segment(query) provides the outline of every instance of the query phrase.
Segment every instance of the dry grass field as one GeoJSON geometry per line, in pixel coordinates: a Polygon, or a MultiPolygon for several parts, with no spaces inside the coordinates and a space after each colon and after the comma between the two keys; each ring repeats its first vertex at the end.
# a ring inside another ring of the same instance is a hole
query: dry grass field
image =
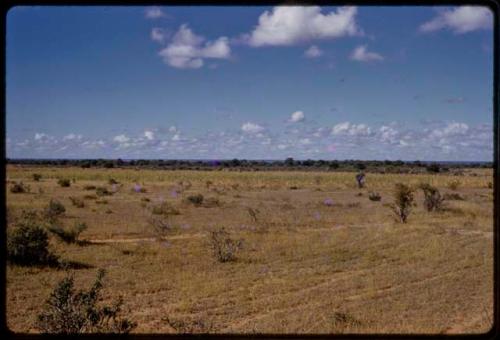
{"type": "MultiPolygon", "coordinates": [[[[11,223],[25,209],[41,209],[52,199],[58,199],[67,208],[61,219],[66,226],[80,220],[89,226],[78,238],[86,243],[67,245],[50,233],[50,249],[62,259],[83,264],[82,268],[71,268],[77,287],[90,287],[99,267],[107,270],[103,291],[104,302],[122,296],[127,317],[138,323],[133,333],[213,332],[218,333],[477,333],[489,331],[492,321],[493,289],[493,207],[492,170],[466,170],[463,176],[402,174],[367,174],[365,188],[358,190],[354,173],[285,172],[171,171],[123,169],[93,169],[17,166],[8,165],[7,170],[7,206],[11,223]],[[415,190],[415,205],[406,224],[397,222],[388,204],[392,203],[394,186],[398,181],[415,187],[420,183],[431,183],[443,194],[458,194],[462,199],[446,199],[442,211],[429,212],[424,209],[422,190],[415,190]],[[243,240],[234,261],[218,263],[211,249],[210,232],[223,226],[235,240],[243,240]],[[179,213],[168,217],[173,228],[161,237],[149,223],[152,209],[165,201],[179,213]],[[30,193],[10,193],[9,188],[13,181],[30,185],[30,193]],[[112,195],[96,196],[96,189],[86,190],[86,186],[105,187],[112,195]],[[191,204],[186,197],[202,193],[204,200],[200,205],[191,204]],[[57,182],[61,177],[72,180],[71,187],[60,187],[57,182]],[[69,196],[84,200],[84,208],[73,206],[69,196]],[[381,201],[369,200],[369,191],[379,192],[381,201]],[[33,173],[41,174],[40,181],[33,181],[33,173]],[[135,185],[145,188],[145,192],[135,192],[135,185]],[[120,184],[108,184],[111,177],[120,184]]],[[[8,264],[6,310],[8,327],[15,332],[38,332],[33,326],[37,315],[57,283],[68,274],[66,270],[43,267],[24,267],[8,264]]]]}

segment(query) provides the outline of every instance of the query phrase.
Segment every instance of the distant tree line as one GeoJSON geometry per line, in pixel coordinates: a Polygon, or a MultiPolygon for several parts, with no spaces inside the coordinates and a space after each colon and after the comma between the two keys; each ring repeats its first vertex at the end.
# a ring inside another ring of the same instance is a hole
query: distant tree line
{"type": "Polygon", "coordinates": [[[170,170],[239,170],[243,171],[288,170],[361,171],[387,173],[410,173],[428,172],[432,173],[447,172],[451,170],[459,170],[465,168],[493,168],[493,162],[437,162],[390,160],[296,160],[291,157],[284,160],[275,160],[271,161],[238,159],[224,160],[178,160],[144,159],[127,160],[117,159],[7,159],[7,164],[47,166],[74,166],[84,168],[123,168],[127,167],[142,168],[150,168],[170,170]]]}

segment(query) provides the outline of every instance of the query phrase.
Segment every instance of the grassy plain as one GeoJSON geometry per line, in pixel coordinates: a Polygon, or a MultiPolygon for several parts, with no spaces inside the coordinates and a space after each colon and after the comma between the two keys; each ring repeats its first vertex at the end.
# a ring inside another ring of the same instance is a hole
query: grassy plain
{"type": "MultiPolygon", "coordinates": [[[[8,165],[7,170],[7,206],[12,216],[19,215],[22,209],[41,209],[53,198],[60,200],[67,209],[62,221],[68,225],[78,221],[87,222],[88,228],[79,238],[90,242],[85,245],[68,245],[51,236],[51,247],[61,258],[86,264],[91,268],[72,269],[77,286],[88,287],[95,277],[97,268],[107,269],[103,293],[106,300],[123,296],[130,318],[138,323],[137,333],[207,332],[242,333],[484,333],[491,328],[493,297],[493,191],[488,185],[492,180],[492,170],[466,170],[463,176],[419,174],[367,174],[366,188],[357,189],[354,173],[285,172],[167,171],[155,170],[58,168],[8,165]],[[406,224],[397,223],[387,205],[392,202],[392,192],[396,182],[414,185],[426,182],[438,187],[441,193],[458,193],[464,200],[446,200],[443,211],[430,213],[424,210],[422,192],[416,191],[416,203],[406,224]],[[235,262],[219,263],[213,258],[208,239],[209,232],[222,225],[236,239],[243,239],[243,247],[235,262]],[[148,223],[151,207],[162,200],[171,203],[181,214],[170,217],[176,229],[160,241],[148,223]],[[219,204],[195,206],[184,201],[185,197],[198,193],[218,200],[219,204]],[[103,186],[113,192],[109,177],[118,180],[114,195],[94,198],[95,190],[85,190],[85,185],[103,186]],[[31,187],[31,193],[11,193],[8,189],[11,181],[22,181],[31,187]],[[83,199],[86,207],[76,208],[69,200],[69,196],[83,199]],[[75,179],[69,188],[59,187],[58,178],[75,179]],[[368,191],[380,192],[381,201],[369,201],[368,191]],[[133,188],[136,183],[147,190],[143,193],[135,192],[133,188]],[[39,183],[32,180],[34,172],[43,175],[39,183]],[[256,220],[248,213],[248,208],[257,209],[256,220]],[[451,190],[453,180],[458,182],[458,188],[451,190]],[[331,198],[330,206],[323,203],[331,198]]],[[[62,269],[20,267],[8,265],[7,270],[7,325],[14,332],[35,332],[33,324],[40,309],[57,282],[67,274],[62,269]]]]}

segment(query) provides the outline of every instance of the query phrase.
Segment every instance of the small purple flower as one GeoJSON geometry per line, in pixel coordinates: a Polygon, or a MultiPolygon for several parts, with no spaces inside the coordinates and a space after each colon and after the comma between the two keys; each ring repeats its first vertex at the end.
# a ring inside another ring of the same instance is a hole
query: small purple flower
{"type": "Polygon", "coordinates": [[[326,198],[328,199],[325,199],[323,203],[327,206],[332,206],[333,204],[333,200],[330,198],[326,198]]]}
{"type": "Polygon", "coordinates": [[[314,217],[316,220],[320,220],[321,218],[321,214],[320,213],[316,211],[314,214],[314,217]]]}
{"type": "Polygon", "coordinates": [[[138,184],[135,184],[134,187],[134,191],[138,193],[141,192],[142,187],[138,184]]]}
{"type": "Polygon", "coordinates": [[[171,194],[171,197],[176,198],[177,198],[178,194],[177,190],[173,189],[175,190],[172,190],[170,194],[171,194]]]}

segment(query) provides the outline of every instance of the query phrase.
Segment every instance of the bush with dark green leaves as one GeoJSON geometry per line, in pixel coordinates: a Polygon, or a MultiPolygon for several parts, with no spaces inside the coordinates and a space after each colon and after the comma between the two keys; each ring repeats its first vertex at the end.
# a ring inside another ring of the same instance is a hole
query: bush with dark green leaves
{"type": "Polygon", "coordinates": [[[15,182],[11,185],[10,190],[11,193],[25,193],[30,192],[30,188],[29,185],[25,185],[22,181],[18,183],[16,182],[15,182]]]}
{"type": "Polygon", "coordinates": [[[96,195],[99,196],[108,196],[113,194],[111,192],[106,189],[108,188],[102,187],[97,187],[96,190],[96,195]]]}
{"type": "Polygon", "coordinates": [[[53,199],[51,199],[48,205],[44,208],[43,212],[43,216],[46,218],[49,223],[52,223],[57,220],[58,217],[63,214],[66,210],[63,204],[57,200],[53,199]]]}
{"type": "Polygon", "coordinates": [[[49,231],[57,236],[64,242],[69,244],[76,243],[80,234],[87,229],[87,225],[82,222],[77,222],[71,227],[63,227],[56,225],[52,225],[48,227],[49,231]]]}
{"type": "Polygon", "coordinates": [[[186,198],[186,200],[196,206],[199,206],[203,203],[204,197],[202,194],[197,194],[195,195],[191,195],[186,198]]]}
{"type": "Polygon", "coordinates": [[[97,304],[101,297],[100,294],[103,286],[102,280],[106,272],[102,269],[98,271],[96,280],[89,290],[82,290],[76,291],[74,287],[74,276],[68,276],[59,282],[47,300],[40,314],[38,314],[35,327],[43,333],[69,334],[88,333],[128,333],[136,327],[136,323],[120,316],[123,301],[121,297],[110,306],[101,306],[97,304]]]}
{"type": "Polygon", "coordinates": [[[71,185],[71,181],[69,179],[65,179],[61,178],[62,179],[59,179],[57,183],[62,187],[70,187],[71,185]]]}
{"type": "Polygon", "coordinates": [[[393,192],[394,202],[390,206],[393,212],[396,216],[398,221],[402,223],[406,223],[408,217],[411,211],[414,199],[413,193],[413,189],[406,185],[401,183],[397,183],[395,187],[394,194],[393,192]]]}
{"type": "Polygon", "coordinates": [[[444,199],[437,188],[427,183],[420,184],[419,188],[423,191],[424,197],[424,205],[427,211],[431,212],[434,211],[438,211],[442,209],[442,204],[444,200],[444,199]]]}
{"type": "Polygon", "coordinates": [[[9,232],[7,240],[7,259],[10,263],[25,266],[48,265],[52,265],[56,264],[58,260],[57,256],[50,252],[48,236],[44,228],[38,225],[37,224],[36,217],[29,212],[24,216],[22,216],[17,226],[9,232]]]}

